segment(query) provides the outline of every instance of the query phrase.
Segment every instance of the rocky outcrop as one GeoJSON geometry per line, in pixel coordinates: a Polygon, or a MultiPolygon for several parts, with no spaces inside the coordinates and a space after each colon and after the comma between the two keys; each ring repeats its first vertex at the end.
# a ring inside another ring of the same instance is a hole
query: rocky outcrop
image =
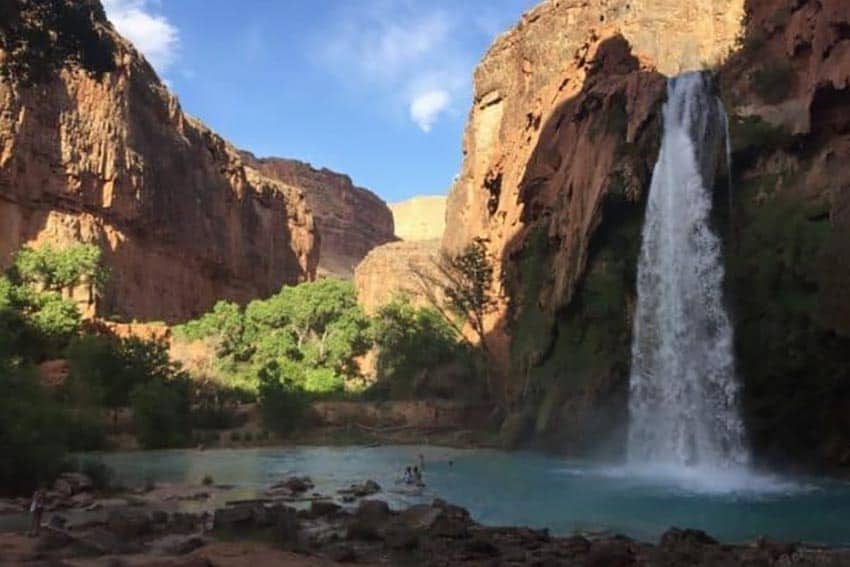
{"type": "Polygon", "coordinates": [[[354,280],[358,296],[358,301],[367,313],[372,313],[395,297],[403,295],[408,297],[414,305],[423,306],[432,304],[429,295],[436,292],[431,284],[435,278],[439,278],[439,272],[436,268],[440,246],[438,239],[429,241],[395,242],[383,245],[371,251],[355,270],[354,280]]]}
{"type": "MultiPolygon", "coordinates": [[[[476,237],[485,237],[496,267],[499,307],[488,322],[498,398],[514,410],[502,425],[505,443],[536,443],[565,452],[622,451],[626,424],[634,284],[646,193],[657,154],[666,76],[714,61],[719,91],[730,111],[735,165],[731,206],[716,207],[716,225],[724,240],[728,288],[736,322],[736,345],[744,391],[744,410],[756,455],[769,461],[849,465],[846,376],[850,375],[847,297],[850,281],[846,248],[850,230],[847,169],[850,98],[850,13],[846,2],[758,0],[694,3],[643,0],[628,2],[546,2],[525,15],[518,26],[497,40],[476,72],[474,105],[466,132],[464,166],[449,198],[444,248],[454,252],[476,237]],[[699,47],[700,58],[690,57],[688,43],[699,47]]],[[[717,176],[716,203],[730,203],[726,174],[717,176]]]]}
{"type": "Polygon", "coordinates": [[[718,62],[735,47],[743,11],[743,0],[719,0],[694,4],[663,0],[566,2],[546,1],[523,16],[520,24],[497,40],[475,71],[473,106],[464,139],[465,162],[448,200],[443,248],[454,253],[478,236],[486,240],[495,265],[495,291],[501,302],[487,323],[496,355],[495,370],[501,377],[498,396],[505,401],[527,396],[535,387],[530,373],[553,347],[550,340],[529,341],[529,347],[510,346],[513,327],[527,303],[540,317],[529,315],[527,324],[548,329],[531,333],[549,336],[554,315],[568,306],[588,263],[590,240],[603,222],[609,194],[624,202],[640,204],[655,157],[658,106],[663,97],[664,75],[697,68],[705,62],[718,62]],[[523,249],[527,265],[545,264],[536,284],[531,273],[520,283],[523,249]],[[542,250],[536,260],[528,259],[535,245],[542,250]]]}
{"type": "Polygon", "coordinates": [[[438,240],[442,238],[445,228],[446,196],[417,196],[402,202],[388,205],[393,215],[395,226],[395,235],[399,238],[406,241],[438,240]]]}
{"type": "Polygon", "coordinates": [[[756,455],[773,466],[795,463],[847,470],[850,465],[850,422],[847,418],[850,401],[850,300],[850,169],[846,166],[850,159],[850,4],[841,0],[782,2],[775,0],[751,0],[747,2],[748,28],[742,47],[720,71],[723,98],[731,115],[735,170],[732,206],[725,220],[727,281],[734,319],[739,371],[743,384],[745,418],[756,455]]]}
{"type": "Polygon", "coordinates": [[[243,159],[250,165],[269,177],[301,190],[314,217],[319,238],[318,269],[319,274],[350,279],[357,265],[373,248],[396,239],[394,233],[393,215],[387,205],[371,191],[355,186],[348,176],[325,169],[316,169],[308,164],[294,160],[277,158],[258,158],[247,152],[242,152],[243,159]]]}
{"type": "Polygon", "coordinates": [[[497,39],[475,71],[473,106],[464,139],[465,157],[461,173],[450,194],[444,243],[450,249],[458,249],[475,237],[487,234],[493,241],[493,249],[499,251],[519,228],[518,214],[522,204],[517,200],[516,188],[540,135],[540,126],[548,122],[559,103],[582,90],[583,72],[575,70],[574,60],[586,57],[592,39],[621,34],[638,54],[664,74],[671,75],[717,63],[734,48],[741,29],[744,0],[714,0],[695,3],[675,0],[547,0],[524,15],[517,26],[497,39]]]}
{"type": "Polygon", "coordinates": [[[99,244],[112,279],[102,295],[96,298],[95,314],[173,322],[197,316],[219,299],[246,301],[314,276],[317,260],[313,220],[302,192],[294,186],[268,179],[246,165],[232,146],[202,124],[183,113],[178,102],[139,53],[113,30],[97,0],[36,2],[12,0],[0,10],[0,265],[8,265],[12,253],[22,245],[79,241],[99,244]]]}

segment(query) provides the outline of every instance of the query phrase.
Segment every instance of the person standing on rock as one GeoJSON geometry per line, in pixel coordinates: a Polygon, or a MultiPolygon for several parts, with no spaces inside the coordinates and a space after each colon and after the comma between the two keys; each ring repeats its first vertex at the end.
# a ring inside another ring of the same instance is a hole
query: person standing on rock
{"type": "Polygon", "coordinates": [[[31,537],[37,537],[40,532],[41,524],[45,503],[45,493],[43,488],[38,488],[33,495],[30,508],[31,520],[30,530],[27,534],[31,537]]]}

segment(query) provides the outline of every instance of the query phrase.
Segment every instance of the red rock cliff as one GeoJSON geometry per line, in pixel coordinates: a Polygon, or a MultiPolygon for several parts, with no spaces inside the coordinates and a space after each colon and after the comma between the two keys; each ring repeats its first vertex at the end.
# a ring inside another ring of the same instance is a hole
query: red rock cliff
{"type": "Polygon", "coordinates": [[[846,164],[850,156],[850,4],[844,0],[737,0],[693,3],[652,0],[571,2],[551,0],[526,14],[518,26],[498,39],[476,71],[474,104],[466,131],[464,166],[449,199],[444,247],[454,251],[475,237],[486,237],[497,268],[500,307],[489,322],[494,367],[502,381],[496,395],[511,410],[503,425],[504,441],[542,444],[566,452],[622,451],[626,426],[634,284],[646,193],[657,153],[665,77],[710,65],[731,118],[734,169],[731,200],[725,174],[717,179],[715,217],[724,244],[729,302],[735,322],[736,348],[743,387],[743,411],[756,458],[774,462],[850,466],[847,378],[850,374],[850,317],[847,299],[850,288],[850,181],[846,164]]]}
{"type": "Polygon", "coordinates": [[[316,169],[308,164],[296,160],[277,158],[258,158],[244,151],[241,155],[247,163],[267,176],[302,190],[315,220],[320,242],[318,270],[321,275],[329,275],[349,279],[353,277],[354,269],[371,250],[382,244],[396,240],[392,213],[386,203],[369,190],[355,186],[348,176],[325,169],[316,169]]]}
{"type": "Polygon", "coordinates": [[[141,55],[111,28],[98,1],[91,0],[9,0],[0,7],[0,241],[0,265],[7,265],[14,250],[27,243],[83,241],[100,245],[112,280],[96,307],[97,314],[142,319],[183,320],[200,314],[221,298],[246,301],[314,276],[317,259],[313,220],[302,192],[293,186],[266,178],[244,164],[237,151],[226,141],[186,114],[141,55]]]}

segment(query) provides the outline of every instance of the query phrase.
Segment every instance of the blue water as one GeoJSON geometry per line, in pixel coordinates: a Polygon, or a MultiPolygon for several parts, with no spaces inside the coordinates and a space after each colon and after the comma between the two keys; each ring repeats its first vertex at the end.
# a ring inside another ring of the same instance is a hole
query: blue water
{"type": "Polygon", "coordinates": [[[211,475],[217,483],[233,484],[239,497],[259,495],[265,487],[287,474],[310,475],[320,493],[329,494],[354,482],[373,478],[386,489],[379,497],[398,507],[439,497],[469,509],[475,519],[487,525],[521,525],[549,529],[561,535],[578,531],[608,531],[652,541],[671,526],[703,529],[718,539],[731,542],[750,541],[762,535],[781,540],[840,546],[850,545],[850,484],[836,481],[779,478],[774,476],[716,471],[683,471],[646,468],[641,470],[595,465],[527,452],[503,452],[491,450],[458,450],[428,447],[304,447],[244,450],[171,451],[105,454],[97,457],[116,470],[119,479],[130,484],[151,479],[164,482],[200,482],[205,475],[211,475]],[[425,454],[427,491],[418,496],[400,493],[395,482],[405,465],[414,464],[419,453],[425,454]]]}

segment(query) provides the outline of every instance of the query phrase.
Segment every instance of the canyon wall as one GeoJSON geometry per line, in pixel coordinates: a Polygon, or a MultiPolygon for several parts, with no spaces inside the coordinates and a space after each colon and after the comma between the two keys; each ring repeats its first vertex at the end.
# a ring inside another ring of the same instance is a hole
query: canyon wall
{"type": "Polygon", "coordinates": [[[241,152],[246,163],[271,178],[300,189],[303,193],[315,220],[316,230],[319,236],[318,273],[322,275],[351,279],[355,268],[370,250],[378,246],[396,240],[392,213],[385,202],[372,192],[354,185],[348,176],[325,169],[316,169],[308,164],[296,160],[277,158],[258,158],[247,152],[241,152]]]}
{"type": "Polygon", "coordinates": [[[178,102],[135,48],[114,31],[97,0],[55,0],[40,2],[13,0],[0,7],[0,242],[0,265],[8,266],[12,253],[23,245],[80,241],[98,244],[112,279],[94,307],[97,315],[174,322],[197,316],[221,298],[243,301],[275,292],[282,286],[314,277],[317,260],[313,217],[299,188],[267,178],[247,166],[230,144],[182,111],[178,102]]]}
{"type": "Polygon", "coordinates": [[[408,241],[437,240],[441,239],[445,230],[446,196],[417,196],[402,202],[394,203],[389,205],[393,215],[395,226],[395,235],[402,240],[408,241]]]}
{"type": "Polygon", "coordinates": [[[528,12],[516,27],[499,38],[476,70],[473,106],[464,139],[465,163],[449,198],[443,249],[455,252],[476,237],[485,238],[497,272],[493,291],[500,303],[487,322],[497,399],[509,411],[501,429],[505,444],[536,444],[568,453],[622,453],[627,416],[628,380],[636,272],[646,194],[658,151],[666,78],[685,70],[712,68],[720,94],[731,112],[735,164],[732,196],[725,171],[717,176],[715,222],[724,239],[728,292],[737,326],[736,345],[744,391],[744,411],[757,457],[772,462],[850,464],[847,378],[850,371],[848,332],[848,185],[846,164],[850,36],[846,1],[747,0],[692,3],[648,0],[571,2],[551,0],[528,12]]]}
{"type": "Polygon", "coordinates": [[[739,51],[720,69],[721,94],[731,115],[735,171],[732,204],[718,209],[728,212],[720,221],[726,244],[727,283],[734,319],[740,378],[743,384],[744,412],[752,443],[759,458],[774,466],[791,464],[849,469],[850,465],[850,180],[850,28],[850,4],[844,0],[796,1],[748,0],[748,31],[739,51]]]}
{"type": "Polygon", "coordinates": [[[355,270],[354,280],[358,296],[358,301],[369,314],[375,313],[380,307],[401,295],[407,296],[415,306],[430,306],[429,294],[434,292],[432,283],[440,276],[436,266],[439,256],[440,240],[426,240],[424,241],[403,241],[386,244],[371,251],[355,270]]]}
{"type": "Polygon", "coordinates": [[[666,0],[620,1],[549,1],[526,13],[517,26],[497,39],[475,71],[473,106],[464,137],[464,163],[448,199],[443,248],[453,254],[478,236],[486,239],[495,269],[494,292],[500,303],[487,320],[498,399],[518,413],[505,422],[506,437],[549,438],[569,449],[585,443],[597,423],[622,423],[628,358],[621,348],[629,342],[628,303],[629,277],[635,266],[643,204],[659,142],[659,107],[664,97],[665,75],[699,68],[707,62],[719,63],[735,46],[741,30],[743,0],[684,3],[666,0]],[[598,271],[602,296],[583,313],[571,318],[575,328],[559,328],[562,313],[579,305],[572,297],[586,273],[598,271]],[[596,316],[611,318],[610,328],[585,345],[585,322],[596,316]],[[602,411],[600,400],[613,400],[613,408],[602,411]],[[608,250],[616,244],[627,250],[608,250]]]}

